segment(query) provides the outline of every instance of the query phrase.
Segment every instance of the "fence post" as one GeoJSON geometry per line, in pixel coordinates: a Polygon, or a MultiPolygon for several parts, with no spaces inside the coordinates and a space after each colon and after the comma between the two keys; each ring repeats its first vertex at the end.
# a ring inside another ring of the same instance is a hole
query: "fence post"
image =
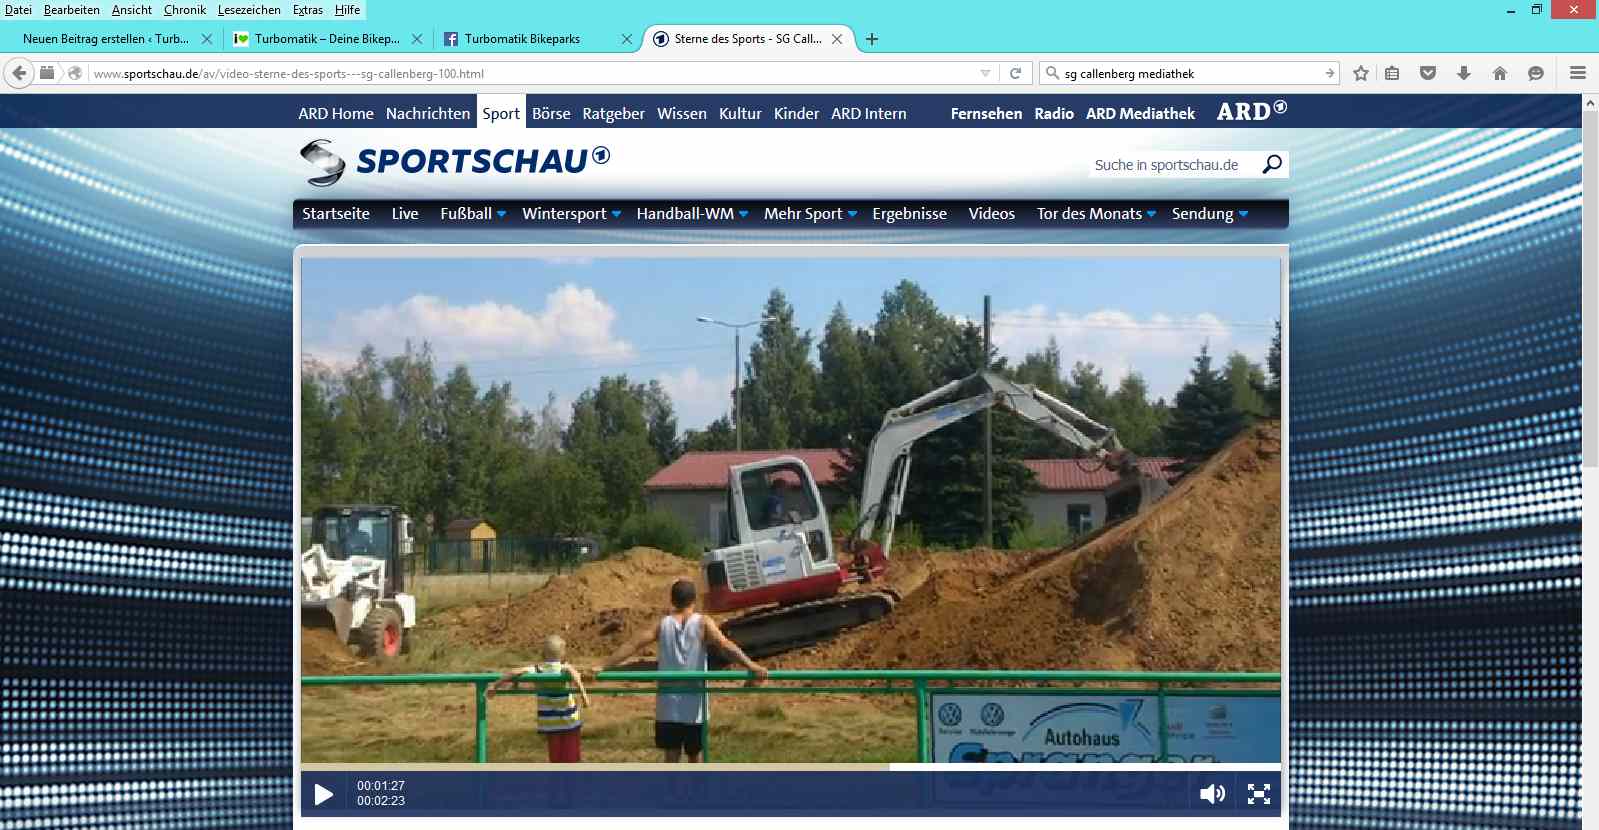
{"type": "Polygon", "coordinates": [[[917,760],[921,763],[928,763],[932,762],[931,749],[928,740],[928,691],[926,681],[922,679],[915,679],[914,684],[917,706],[917,760]]]}
{"type": "Polygon", "coordinates": [[[1165,682],[1157,682],[1158,738],[1159,756],[1158,761],[1166,763],[1168,754],[1168,730],[1166,686],[1165,682]]]}
{"type": "Polygon", "coordinates": [[[488,709],[487,683],[483,681],[475,681],[476,716],[475,737],[475,763],[486,763],[488,754],[487,716],[488,709]]]}
{"type": "Polygon", "coordinates": [[[701,762],[710,763],[709,750],[709,694],[706,690],[702,695],[702,711],[703,715],[700,726],[702,747],[701,756],[701,762]]]}

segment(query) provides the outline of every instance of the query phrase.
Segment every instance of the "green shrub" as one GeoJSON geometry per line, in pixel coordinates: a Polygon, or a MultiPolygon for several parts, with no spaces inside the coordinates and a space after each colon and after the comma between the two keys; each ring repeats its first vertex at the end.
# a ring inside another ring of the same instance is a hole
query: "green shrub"
{"type": "MultiPolygon", "coordinates": [[[[923,537],[920,529],[915,523],[902,520],[896,524],[893,541],[893,549],[900,550],[921,549],[925,547],[923,537]]],[[[883,540],[884,533],[882,524],[880,522],[876,536],[879,541],[883,540]]]]}
{"type": "Polygon", "coordinates": [[[689,527],[675,515],[664,511],[649,511],[628,516],[619,526],[616,536],[617,550],[625,550],[639,546],[651,547],[686,557],[698,558],[701,548],[689,527]]]}
{"type": "Polygon", "coordinates": [[[1007,548],[1011,550],[1035,550],[1056,549],[1068,546],[1075,540],[1076,535],[1061,523],[1037,524],[1030,524],[1013,530],[1009,536],[1007,548]]]}
{"type": "MultiPolygon", "coordinates": [[[[836,536],[846,536],[854,532],[861,520],[858,500],[852,499],[844,505],[838,508],[829,515],[830,526],[836,536]]],[[[925,546],[923,536],[919,527],[914,523],[902,517],[896,524],[893,545],[894,549],[920,549],[925,546]]],[[[884,539],[887,523],[880,518],[877,522],[872,540],[881,543],[884,539]]]]}

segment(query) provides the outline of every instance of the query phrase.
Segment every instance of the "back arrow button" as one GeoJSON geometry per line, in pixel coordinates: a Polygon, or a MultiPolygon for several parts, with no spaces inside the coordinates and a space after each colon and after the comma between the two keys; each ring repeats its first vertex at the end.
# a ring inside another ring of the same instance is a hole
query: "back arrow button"
{"type": "Polygon", "coordinates": [[[5,83],[12,88],[21,89],[30,85],[34,79],[34,69],[30,60],[21,57],[12,59],[5,64],[4,71],[5,83]]]}

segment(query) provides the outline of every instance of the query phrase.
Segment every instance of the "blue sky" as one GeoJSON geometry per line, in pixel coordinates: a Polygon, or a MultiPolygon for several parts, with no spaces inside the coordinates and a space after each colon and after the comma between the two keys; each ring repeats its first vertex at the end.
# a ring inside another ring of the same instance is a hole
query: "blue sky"
{"type": "MultiPolygon", "coordinates": [[[[819,335],[835,303],[841,301],[858,326],[874,321],[884,291],[907,277],[919,283],[947,313],[980,318],[984,293],[993,297],[995,343],[1013,361],[1056,336],[1066,363],[1086,359],[1101,365],[1112,385],[1130,368],[1143,373],[1156,395],[1169,396],[1179,387],[1200,344],[1209,341],[1214,352],[1242,351],[1261,361],[1279,310],[1278,264],[1275,259],[982,259],[937,257],[908,259],[704,259],[312,260],[303,263],[302,336],[305,353],[334,365],[347,362],[368,342],[386,355],[400,351],[406,338],[431,341],[445,368],[464,361],[481,382],[509,380],[520,403],[536,409],[553,390],[563,409],[602,375],[624,372],[636,380],[659,379],[674,397],[682,428],[700,427],[726,411],[733,373],[731,331],[695,322],[700,314],[738,322],[757,318],[772,287],[782,288],[796,309],[797,323],[819,335]]],[[[745,355],[754,327],[744,337],[745,355]]]]}

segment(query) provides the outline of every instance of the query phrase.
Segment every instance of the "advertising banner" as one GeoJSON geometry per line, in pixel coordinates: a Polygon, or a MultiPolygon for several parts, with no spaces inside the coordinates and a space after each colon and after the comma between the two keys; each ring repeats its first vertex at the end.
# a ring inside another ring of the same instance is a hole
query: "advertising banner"
{"type": "MultiPolygon", "coordinates": [[[[1152,693],[1115,694],[1074,694],[936,693],[931,696],[933,761],[947,763],[1065,763],[1152,762],[1160,759],[1160,698],[1152,693]]],[[[1279,763],[1281,756],[1281,696],[1242,696],[1217,693],[1166,697],[1166,760],[1175,762],[1279,763]]]]}

